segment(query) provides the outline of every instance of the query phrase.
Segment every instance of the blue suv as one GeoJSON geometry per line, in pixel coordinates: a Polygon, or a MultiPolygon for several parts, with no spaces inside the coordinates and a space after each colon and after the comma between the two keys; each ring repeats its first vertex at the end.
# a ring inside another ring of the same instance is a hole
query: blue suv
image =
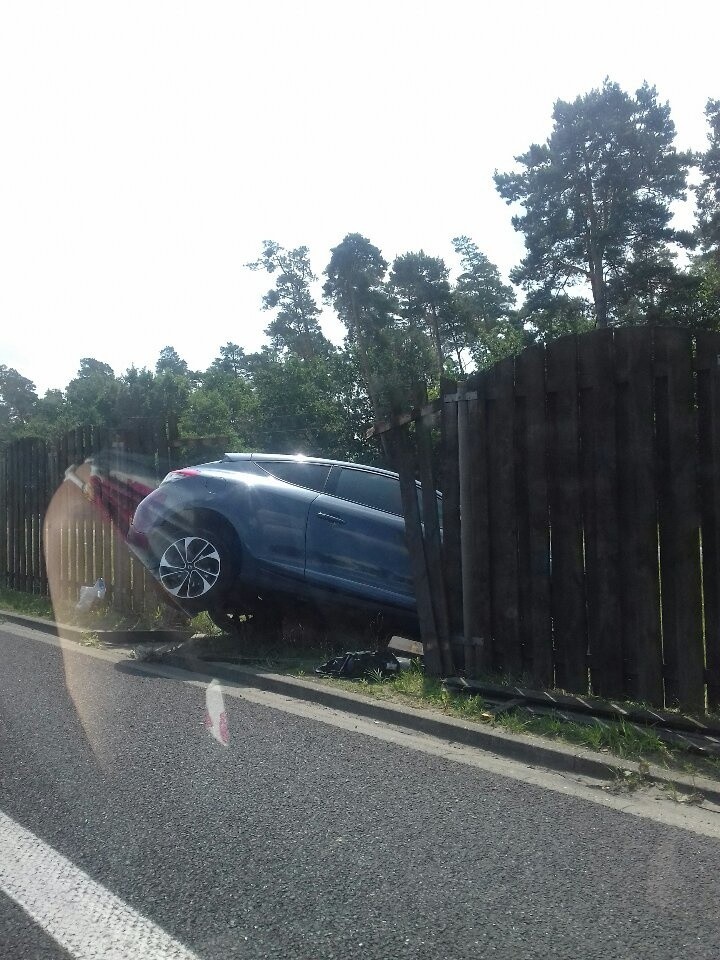
{"type": "Polygon", "coordinates": [[[128,545],[173,599],[190,614],[207,610],[215,622],[225,627],[263,611],[281,611],[288,603],[305,602],[321,607],[347,606],[373,616],[380,615],[384,633],[396,630],[417,636],[418,628],[413,582],[405,539],[398,474],[374,468],[323,459],[252,453],[228,453],[222,460],[173,471],[137,507],[128,534],[128,545]]]}

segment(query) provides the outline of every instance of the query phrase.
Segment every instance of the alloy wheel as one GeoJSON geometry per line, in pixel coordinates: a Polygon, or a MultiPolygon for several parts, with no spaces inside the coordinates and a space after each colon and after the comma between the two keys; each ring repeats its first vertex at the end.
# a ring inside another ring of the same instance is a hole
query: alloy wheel
{"type": "Polygon", "coordinates": [[[221,560],[218,550],[209,540],[198,536],[189,536],[177,539],[168,546],[161,557],[159,568],[159,579],[166,591],[179,599],[196,599],[206,594],[214,587],[220,576],[221,560]]]}

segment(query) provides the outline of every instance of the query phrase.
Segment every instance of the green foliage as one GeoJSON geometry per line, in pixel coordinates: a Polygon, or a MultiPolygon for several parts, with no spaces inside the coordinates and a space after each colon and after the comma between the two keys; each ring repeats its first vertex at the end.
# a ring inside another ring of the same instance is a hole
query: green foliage
{"type": "Polygon", "coordinates": [[[113,378],[114,372],[111,366],[94,358],[81,358],[77,377],[81,379],[86,379],[94,377],[113,378]]]}
{"type": "Polygon", "coordinates": [[[389,279],[389,288],[394,298],[400,317],[407,327],[417,332],[427,334],[435,357],[435,372],[438,379],[445,373],[448,356],[455,351],[457,344],[455,333],[455,314],[449,279],[449,271],[443,260],[426,254],[422,251],[407,253],[396,258],[393,264],[389,279]]]}
{"type": "Polygon", "coordinates": [[[0,364],[0,443],[22,434],[36,412],[38,404],[38,400],[34,383],[19,373],[16,369],[0,364]]]}
{"type": "Polygon", "coordinates": [[[720,329],[720,258],[714,251],[696,258],[691,265],[689,275],[696,284],[696,294],[695,307],[697,319],[697,325],[709,328],[720,329]]]}
{"type": "Polygon", "coordinates": [[[348,234],[340,244],[331,250],[331,259],[325,271],[326,281],[323,288],[325,299],[332,304],[346,329],[346,344],[352,349],[357,361],[376,416],[380,417],[383,406],[381,395],[383,383],[374,363],[383,334],[391,323],[391,303],[384,284],[388,264],[377,247],[360,234],[348,234]]]}
{"type": "MultiPolygon", "coordinates": [[[[433,372],[432,343],[423,330],[399,314],[392,287],[386,283],[387,263],[377,247],[360,234],[348,234],[341,243],[331,251],[331,258],[326,270],[325,297],[334,307],[346,330],[346,346],[356,361],[376,419],[380,419],[391,411],[405,408],[413,400],[418,384],[430,381],[433,372]]],[[[405,306],[408,311],[424,309],[415,298],[406,297],[405,306]]],[[[415,270],[418,286],[423,282],[415,270]]]]}
{"type": "Polygon", "coordinates": [[[275,286],[263,298],[263,305],[266,310],[276,310],[276,315],[265,331],[276,353],[288,352],[304,360],[324,356],[330,351],[331,345],[322,332],[317,319],[320,311],[311,292],[310,285],[317,280],[310,266],[308,248],[303,246],[292,250],[287,250],[274,241],[265,241],[260,259],[246,265],[253,270],[264,270],[275,277],[275,286]]]}
{"type": "Polygon", "coordinates": [[[219,354],[214,360],[210,368],[206,374],[206,378],[211,373],[232,374],[237,377],[240,376],[247,376],[249,373],[249,359],[242,348],[238,345],[232,342],[228,342],[224,346],[220,347],[219,354]]]}
{"type": "Polygon", "coordinates": [[[62,390],[52,389],[47,391],[43,397],[39,399],[35,407],[35,411],[27,427],[27,433],[34,436],[47,437],[56,436],[67,432],[74,424],[70,415],[65,395],[62,390]]]}
{"type": "Polygon", "coordinates": [[[575,284],[590,286],[597,325],[604,326],[618,310],[616,290],[635,279],[629,265],[661,256],[670,242],[688,242],[689,238],[672,229],[670,203],[684,198],[690,156],[677,151],[674,145],[675,130],[668,105],[658,102],[656,89],[645,84],[632,96],[607,79],[602,86],[570,103],[558,100],[553,111],[554,128],[545,144],[533,144],[526,153],[516,158],[521,171],[495,174],[496,188],[508,203],[520,203],[524,212],[513,217],[513,226],[524,234],[528,254],[510,276],[528,290],[540,289],[549,294],[561,294],[575,284]]]}
{"type": "Polygon", "coordinates": [[[464,370],[463,355],[469,354],[480,369],[519,351],[526,344],[522,323],[513,310],[515,295],[511,287],[503,283],[498,270],[469,237],[461,236],[453,239],[453,246],[460,260],[461,271],[453,292],[454,324],[451,334],[460,372],[464,370]]]}
{"type": "Polygon", "coordinates": [[[89,424],[101,426],[115,425],[117,421],[116,412],[117,401],[121,387],[110,366],[93,358],[82,358],[77,376],[66,387],[65,394],[71,420],[75,424],[89,424]]]}
{"type": "Polygon", "coordinates": [[[714,251],[716,261],[720,262],[720,100],[709,99],[706,105],[705,113],[709,127],[708,138],[708,148],[699,158],[699,165],[703,180],[696,189],[698,213],[698,233],[703,249],[707,252],[714,251]]]}
{"type": "Polygon", "coordinates": [[[536,291],[529,295],[520,313],[521,318],[530,338],[536,342],[547,343],[566,335],[583,333],[593,328],[595,321],[588,303],[582,298],[572,297],[565,294],[556,296],[546,294],[542,291],[536,291]]]}
{"type": "Polygon", "coordinates": [[[268,353],[263,361],[255,366],[253,381],[258,403],[254,425],[254,448],[266,452],[302,453],[339,459],[359,459],[368,445],[362,436],[368,422],[368,410],[357,395],[356,382],[352,375],[352,366],[347,355],[332,353],[326,359],[317,358],[305,360],[291,355],[277,357],[268,353]]]}
{"type": "Polygon", "coordinates": [[[166,346],[161,351],[156,363],[155,372],[159,375],[167,373],[180,376],[184,376],[188,374],[188,365],[179,355],[175,349],[171,346],[166,346]]]}
{"type": "Polygon", "coordinates": [[[198,386],[189,397],[186,407],[179,420],[180,435],[189,438],[216,437],[226,437],[225,446],[227,450],[241,451],[250,449],[254,436],[254,427],[258,404],[252,385],[241,377],[211,367],[198,386]]]}

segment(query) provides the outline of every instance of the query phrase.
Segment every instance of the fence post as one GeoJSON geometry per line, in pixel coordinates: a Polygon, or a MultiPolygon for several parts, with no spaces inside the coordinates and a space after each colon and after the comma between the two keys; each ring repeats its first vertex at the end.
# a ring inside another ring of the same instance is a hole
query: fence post
{"type": "Polygon", "coordinates": [[[708,707],[711,711],[720,708],[720,333],[713,331],[699,331],[697,335],[696,369],[697,373],[698,408],[699,469],[702,548],[702,562],[708,707]]]}
{"type": "Polygon", "coordinates": [[[628,662],[626,696],[659,705],[664,703],[660,611],[660,572],[658,562],[658,540],[654,422],[652,329],[627,327],[615,330],[615,361],[618,485],[618,519],[620,532],[619,573],[621,623],[623,627],[623,651],[628,662]]]}
{"type": "Polygon", "coordinates": [[[691,330],[659,329],[654,329],[655,391],[655,434],[658,469],[658,518],[660,561],[665,705],[703,711],[705,705],[705,656],[702,628],[700,549],[700,515],[697,490],[698,474],[697,423],[691,330]]]}
{"type": "Polygon", "coordinates": [[[442,658],[447,674],[454,672],[445,583],[442,560],[442,546],[437,499],[437,491],[432,468],[432,451],[428,429],[421,417],[416,423],[416,434],[419,470],[422,494],[425,560],[427,566],[432,604],[435,615],[435,625],[439,636],[442,658]]]}
{"type": "Polygon", "coordinates": [[[441,421],[443,456],[441,489],[443,494],[443,554],[450,637],[463,637],[462,613],[463,609],[461,558],[459,495],[458,422],[457,385],[450,381],[444,380],[441,385],[441,421]]]}
{"type": "Polygon", "coordinates": [[[463,631],[466,675],[475,675],[485,666],[484,647],[486,640],[480,627],[481,617],[479,609],[478,516],[474,495],[477,481],[478,462],[476,456],[479,438],[471,436],[470,404],[477,399],[477,394],[467,391],[467,381],[459,381],[457,385],[457,424],[458,446],[460,537],[463,631]]]}
{"type": "Polygon", "coordinates": [[[397,427],[386,433],[387,442],[399,476],[405,526],[405,533],[415,588],[417,610],[424,651],[425,670],[429,676],[440,676],[445,666],[441,651],[427,568],[415,479],[408,437],[405,428],[397,427]]]}

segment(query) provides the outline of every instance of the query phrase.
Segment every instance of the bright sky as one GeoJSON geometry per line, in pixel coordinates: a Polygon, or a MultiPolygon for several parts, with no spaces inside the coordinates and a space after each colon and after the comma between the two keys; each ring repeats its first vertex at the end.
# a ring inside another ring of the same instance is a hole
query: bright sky
{"type": "MultiPolygon", "coordinates": [[[[647,78],[671,104],[680,146],[701,149],[705,142],[704,103],[720,94],[716,44],[720,31],[720,3],[698,0],[677,3],[605,0],[599,7],[555,0],[510,3],[402,0],[276,0],[272,2],[151,0],[136,2],[4,0],[0,14],[0,360],[45,388],[66,386],[84,356],[94,356],[121,372],[131,365],[153,367],[161,347],[171,343],[193,368],[204,369],[228,339],[255,350],[270,317],[259,308],[270,279],[242,267],[259,254],[262,239],[309,247],[316,273],[322,273],[332,248],[349,232],[360,231],[380,247],[387,259],[417,248],[452,261],[451,237],[469,234],[506,275],[524,249],[491,180],[494,169],[510,169],[513,156],[550,133],[552,104],[600,85],[606,74],[631,91],[647,78]]],[[[337,341],[341,333],[328,316],[326,330],[337,341]]]]}

